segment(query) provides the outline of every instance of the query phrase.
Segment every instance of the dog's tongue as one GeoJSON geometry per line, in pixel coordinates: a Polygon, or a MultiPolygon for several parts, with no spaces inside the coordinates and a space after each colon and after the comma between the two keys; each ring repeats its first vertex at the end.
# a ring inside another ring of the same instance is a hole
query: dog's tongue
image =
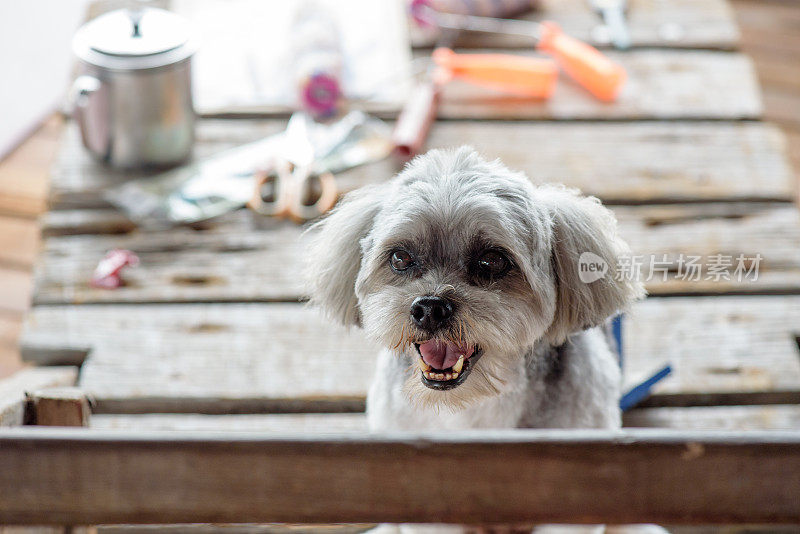
{"type": "Polygon", "coordinates": [[[474,353],[474,348],[443,341],[435,340],[431,340],[419,345],[419,350],[424,362],[432,367],[436,369],[446,369],[456,364],[460,356],[464,355],[466,360],[474,353]]]}

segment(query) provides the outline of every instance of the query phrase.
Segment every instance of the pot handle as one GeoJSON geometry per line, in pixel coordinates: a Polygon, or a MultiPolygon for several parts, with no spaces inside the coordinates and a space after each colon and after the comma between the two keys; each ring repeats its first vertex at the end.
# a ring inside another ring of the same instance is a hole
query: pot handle
{"type": "Polygon", "coordinates": [[[100,90],[102,83],[99,79],[88,75],[80,75],[74,82],[69,93],[68,104],[68,112],[78,124],[84,144],[87,147],[91,146],[90,138],[87,126],[87,118],[85,113],[92,95],[100,90]]]}

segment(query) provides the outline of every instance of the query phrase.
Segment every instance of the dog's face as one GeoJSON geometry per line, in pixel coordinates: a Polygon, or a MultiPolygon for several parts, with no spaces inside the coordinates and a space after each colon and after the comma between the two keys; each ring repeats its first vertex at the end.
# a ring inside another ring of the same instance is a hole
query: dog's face
{"type": "Polygon", "coordinates": [[[599,323],[642,292],[637,283],[613,278],[613,265],[626,248],[616,237],[613,216],[595,200],[581,198],[562,188],[533,186],[524,176],[510,171],[497,162],[486,162],[469,148],[453,152],[433,151],[415,160],[392,182],[351,193],[320,225],[311,254],[312,299],[345,324],[359,324],[372,337],[410,362],[405,390],[412,399],[426,405],[446,405],[458,409],[479,398],[501,393],[520,371],[522,360],[535,343],[543,339],[560,345],[570,333],[599,323]],[[579,280],[578,259],[584,251],[595,254],[612,267],[611,275],[587,285],[579,280]]]}

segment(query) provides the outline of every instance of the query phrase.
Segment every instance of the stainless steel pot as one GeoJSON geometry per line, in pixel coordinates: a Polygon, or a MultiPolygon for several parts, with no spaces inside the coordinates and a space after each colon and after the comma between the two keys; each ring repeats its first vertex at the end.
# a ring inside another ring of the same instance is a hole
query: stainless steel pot
{"type": "Polygon", "coordinates": [[[152,8],[116,10],[86,23],[76,34],[73,41],[73,50],[80,61],[80,74],[73,86],[73,116],[80,129],[84,145],[96,157],[116,167],[126,168],[173,165],[182,162],[190,155],[194,139],[195,116],[192,103],[191,80],[191,58],[196,48],[186,21],[171,12],[152,8]]]}

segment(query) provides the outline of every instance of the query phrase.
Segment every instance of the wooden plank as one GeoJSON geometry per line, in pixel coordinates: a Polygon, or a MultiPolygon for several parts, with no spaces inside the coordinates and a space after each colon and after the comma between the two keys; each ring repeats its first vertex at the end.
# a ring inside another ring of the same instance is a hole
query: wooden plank
{"type": "Polygon", "coordinates": [[[662,393],[717,391],[765,391],[797,388],[800,369],[798,338],[800,330],[800,297],[700,297],[694,298],[651,298],[637,305],[625,323],[624,332],[626,380],[634,382],[651,373],[660,363],[673,362],[674,373],[656,386],[655,391],[662,393]]]}
{"type": "Polygon", "coordinates": [[[37,255],[39,243],[39,226],[36,220],[27,218],[0,215],[0,265],[5,267],[22,268],[29,268],[33,263],[37,255]]]}
{"type": "Polygon", "coordinates": [[[620,233],[629,244],[641,267],[642,278],[650,295],[700,294],[800,293],[800,250],[796,245],[800,240],[800,213],[794,204],[776,205],[748,203],[744,204],[710,204],[614,207],[614,211],[618,218],[620,233]],[[686,276],[686,262],[694,259],[703,267],[697,280],[686,276]],[[757,271],[748,276],[734,274],[739,263],[745,270],[757,264],[757,271]],[[724,277],[717,277],[712,273],[715,262],[720,265],[727,264],[724,277]]]}
{"type": "MultiPolygon", "coordinates": [[[[537,182],[561,182],[613,203],[733,200],[794,200],[794,175],[786,160],[783,136],[777,128],[759,123],[676,123],[670,122],[616,123],[457,122],[438,121],[433,128],[427,144],[432,148],[471,144],[489,158],[499,158],[510,167],[524,172],[537,182]]],[[[109,186],[144,175],[110,170],[96,163],[85,152],[73,124],[66,131],[53,178],[51,204],[54,209],[72,209],[108,207],[101,195],[109,186]]],[[[237,145],[251,142],[283,128],[284,121],[202,120],[198,126],[197,157],[204,157],[237,145]]],[[[337,177],[338,186],[344,191],[385,180],[397,172],[398,165],[389,159],[379,163],[352,170],[337,177]]],[[[61,221],[53,221],[51,213],[44,222],[45,233],[67,233],[87,222],[60,214],[61,221]]],[[[100,221],[82,231],[118,232],[131,230],[130,222],[110,219],[106,211],[100,221]]]]}
{"type": "Polygon", "coordinates": [[[608,52],[609,56],[625,67],[629,79],[613,104],[603,103],[593,98],[570,79],[562,77],[552,97],[546,101],[508,96],[455,81],[444,88],[437,116],[442,119],[546,119],[569,120],[606,119],[625,120],[659,119],[758,119],[762,113],[759,88],[752,64],[745,55],[706,51],[641,50],[624,53],[608,52]]]}
{"type": "MultiPolygon", "coordinates": [[[[296,273],[301,271],[306,244],[300,227],[261,218],[248,212],[240,212],[216,221],[202,231],[185,228],[159,232],[137,232],[126,235],[83,235],[51,237],[46,241],[42,262],[37,268],[35,303],[40,304],[137,302],[248,301],[296,301],[304,298],[306,285],[296,273]],[[97,262],[113,247],[133,250],[141,260],[140,266],[125,271],[126,285],[113,291],[91,288],[89,281],[97,262]]],[[[793,204],[725,203],[646,206],[614,206],[621,234],[629,243],[638,263],[642,263],[642,278],[651,294],[799,293],[800,286],[800,213],[793,204]],[[709,267],[718,255],[728,258],[727,279],[709,275],[709,267]],[[760,253],[757,275],[734,274],[740,255],[749,269],[760,253]],[[694,257],[702,268],[699,281],[687,276],[683,264],[694,257]]]]}
{"type": "Polygon", "coordinates": [[[33,289],[33,281],[30,273],[27,269],[23,270],[16,268],[6,268],[0,266],[0,313],[6,313],[17,314],[25,311],[29,308],[33,289]]]}
{"type": "Polygon", "coordinates": [[[19,334],[22,328],[22,316],[15,314],[6,314],[0,313],[0,379],[5,378],[11,375],[21,369],[23,365],[20,356],[18,345],[18,340],[19,334]]]}
{"type": "Polygon", "coordinates": [[[250,305],[205,304],[201,305],[84,306],[80,307],[36,307],[29,315],[25,354],[56,349],[91,348],[91,352],[82,369],[80,385],[100,403],[102,399],[127,398],[131,396],[225,398],[251,398],[268,397],[279,404],[283,401],[291,402],[349,401],[363,398],[371,376],[376,347],[358,336],[321,318],[316,311],[298,304],[250,305]],[[341,380],[345,369],[355,372],[351,378],[341,380]],[[329,374],[336,367],[341,372],[329,374]]]}
{"type": "Polygon", "coordinates": [[[34,391],[27,396],[32,406],[32,424],[44,426],[88,427],[91,413],[90,401],[84,391],[74,387],[50,387],[34,391]]]}
{"type": "Polygon", "coordinates": [[[26,392],[32,391],[46,387],[63,386],[69,386],[74,385],[77,379],[78,371],[76,367],[49,367],[45,368],[27,368],[19,371],[10,377],[0,381],[0,427],[17,426],[24,424],[25,414],[26,392]]]}
{"type": "MultiPolygon", "coordinates": [[[[80,385],[99,403],[116,403],[114,411],[205,411],[210,414],[214,405],[229,409],[239,406],[239,412],[360,410],[374,371],[375,346],[365,341],[361,331],[348,332],[319,317],[316,311],[299,304],[96,305],[79,307],[39,306],[30,313],[23,341],[26,354],[80,348],[92,351],[83,366],[80,385]],[[147,409],[135,409],[138,402],[147,409]]],[[[800,297],[699,297],[693,298],[649,299],[636,305],[626,320],[624,331],[626,384],[636,383],[667,361],[672,363],[675,372],[655,388],[659,393],[702,396],[717,392],[797,392],[800,388],[800,365],[796,337],[800,331],[800,297]]]]}
{"type": "Polygon", "coordinates": [[[680,430],[734,430],[738,431],[761,430],[795,430],[800,428],[800,405],[777,405],[775,406],[734,406],[671,408],[651,408],[635,409],[624,414],[623,423],[625,427],[643,427],[670,428],[680,430]]]}
{"type": "MultiPolygon", "coordinates": [[[[628,4],[627,17],[632,46],[683,48],[710,48],[731,49],[736,47],[739,36],[728,2],[720,0],[677,0],[666,3],[658,0],[630,0],[628,4]]],[[[551,20],[559,24],[566,33],[597,46],[608,45],[597,30],[601,19],[581,0],[541,0],[539,9],[520,18],[527,20],[551,20]]],[[[455,45],[465,47],[481,47],[532,48],[532,39],[519,36],[474,33],[460,36],[455,45]]],[[[412,43],[416,46],[431,46],[435,37],[432,32],[418,31],[415,26],[412,30],[412,43]]]]}
{"type": "MultiPolygon", "coordinates": [[[[172,525],[102,525],[96,528],[99,534],[230,534],[361,534],[377,526],[376,524],[340,524],[331,525],[285,524],[194,524],[172,525]]],[[[760,532],[751,532],[750,534],[764,534],[760,532]]],[[[716,534],[714,533],[697,533],[701,534],[716,534]]],[[[4,534],[1,530],[0,534],[4,534]]]]}
{"type": "Polygon", "coordinates": [[[109,433],[63,429],[8,430],[0,434],[0,522],[21,524],[44,523],[77,524],[203,522],[373,522],[540,523],[551,522],[624,523],[715,523],[748,522],[795,523],[800,511],[800,432],[710,433],[643,430],[631,431],[498,431],[491,433],[408,434],[338,438],[266,437],[246,434],[174,433],[109,433]]]}
{"type": "MultiPolygon", "coordinates": [[[[624,52],[608,51],[607,55],[622,65],[627,70],[628,80],[614,104],[600,102],[572,81],[562,76],[551,98],[546,101],[502,95],[493,91],[454,82],[445,87],[438,115],[439,119],[498,119],[511,120],[530,119],[563,120],[717,119],[734,120],[760,118],[762,113],[759,89],[751,62],[743,55],[729,52],[667,49],[642,49],[624,52]]],[[[257,106],[253,107],[218,110],[205,114],[206,117],[288,117],[294,109],[281,106],[257,106]]],[[[383,118],[396,118],[400,105],[368,102],[357,102],[358,107],[383,118]]],[[[415,58],[426,57],[430,52],[417,50],[415,58]]],[[[507,50],[522,55],[535,55],[531,51],[507,50]]],[[[505,49],[490,49],[501,53],[505,49]]]]}
{"type": "MultiPolygon", "coordinates": [[[[296,525],[276,524],[258,525],[254,524],[240,525],[227,524],[223,525],[190,524],[186,525],[104,525],[97,527],[98,534],[152,534],[156,532],[167,534],[292,534],[303,533],[340,534],[357,534],[368,531],[377,525],[349,524],[323,525],[296,525]]],[[[681,526],[668,525],[666,530],[672,534],[797,534],[800,530],[799,525],[761,525],[745,524],[747,525],[681,526]]],[[[630,529],[606,527],[606,533],[611,534],[632,534],[630,529]]],[[[587,529],[571,529],[569,534],[579,534],[592,531],[587,529]]],[[[559,529],[554,531],[563,534],[565,530],[559,529]]],[[[34,534],[16,532],[12,534],[34,534]]],[[[7,534],[1,529],[0,534],[7,534]]]]}
{"type": "MultiPolygon", "coordinates": [[[[97,430],[159,431],[208,431],[318,434],[366,432],[367,428],[366,415],[362,414],[311,414],[202,415],[198,414],[152,414],[130,415],[113,414],[92,416],[90,427],[97,430]]],[[[634,409],[623,415],[624,427],[669,428],[679,430],[794,430],[800,428],[800,405],[777,405],[773,406],[748,406],[634,409]]]]}
{"type": "Polygon", "coordinates": [[[271,414],[237,415],[165,414],[120,415],[116,414],[102,415],[92,415],[90,428],[96,430],[157,431],[205,431],[316,434],[363,433],[367,431],[366,417],[363,413],[345,414],[271,414]]]}
{"type": "Polygon", "coordinates": [[[57,149],[61,132],[63,128],[63,119],[57,114],[45,121],[37,131],[5,158],[0,165],[0,213],[34,217],[44,210],[48,179],[48,171],[57,149]]]}

